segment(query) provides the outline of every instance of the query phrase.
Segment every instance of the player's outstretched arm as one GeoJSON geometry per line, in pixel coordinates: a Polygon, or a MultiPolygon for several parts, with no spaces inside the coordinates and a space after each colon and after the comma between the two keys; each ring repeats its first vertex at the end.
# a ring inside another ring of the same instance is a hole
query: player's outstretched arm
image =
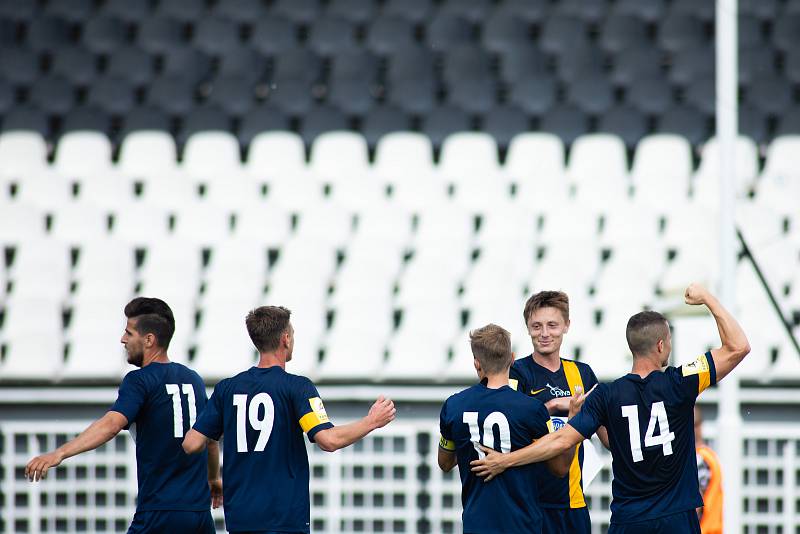
{"type": "Polygon", "coordinates": [[[685,294],[685,302],[690,305],[706,305],[716,321],[722,346],[711,351],[716,371],[716,377],[717,383],[730,373],[744,358],[750,351],[750,345],[744,332],[736,320],[708,290],[699,284],[693,283],[687,287],[685,294]]]}
{"type": "Polygon", "coordinates": [[[372,406],[365,417],[352,423],[322,430],[314,434],[314,440],[321,449],[328,452],[332,452],[348,446],[361,439],[371,432],[386,425],[395,418],[396,412],[393,401],[380,396],[372,406]]]}
{"type": "MultiPolygon", "coordinates": [[[[212,440],[203,434],[192,428],[187,433],[182,444],[182,446],[186,454],[196,454],[202,452],[212,440]]],[[[219,450],[217,447],[217,455],[219,450]]]]}
{"type": "Polygon", "coordinates": [[[482,459],[471,461],[471,470],[480,477],[486,477],[487,482],[509,468],[548,460],[567,452],[571,453],[572,449],[585,439],[580,433],[568,424],[556,432],[552,433],[521,449],[508,453],[499,453],[491,449],[480,446],[487,455],[482,459]]]}
{"type": "Polygon", "coordinates": [[[119,412],[109,410],[105,415],[93,423],[80,434],[54,451],[34,458],[27,465],[25,471],[25,477],[32,481],[36,481],[46,478],[48,469],[57,466],[66,459],[86,451],[94,449],[115,437],[127,424],[127,418],[119,412]]]}

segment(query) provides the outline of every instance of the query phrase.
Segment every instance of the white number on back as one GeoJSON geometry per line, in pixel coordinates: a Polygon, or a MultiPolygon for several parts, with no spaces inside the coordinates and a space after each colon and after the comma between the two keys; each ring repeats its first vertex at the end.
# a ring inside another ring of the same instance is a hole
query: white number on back
{"type": "MultiPolygon", "coordinates": [[[[184,433],[183,428],[183,415],[181,393],[181,389],[178,384],[166,384],[166,390],[168,394],[172,396],[173,408],[173,435],[177,438],[183,437],[184,433]]],[[[196,412],[195,395],[194,390],[191,384],[182,384],[183,394],[187,396],[189,416],[190,421],[189,425],[190,429],[194,425],[196,418],[196,412]]]]}
{"type": "Polygon", "coordinates": [[[474,447],[478,454],[479,459],[484,457],[485,453],[480,449],[479,444],[480,443],[489,448],[495,449],[494,436],[493,428],[497,425],[499,433],[501,452],[506,453],[510,452],[511,448],[509,423],[505,415],[500,412],[493,412],[488,415],[484,421],[483,430],[483,440],[480,436],[480,430],[478,422],[478,412],[463,412],[462,422],[468,425],[472,442],[474,447]]]}
{"type": "Polygon", "coordinates": [[[260,432],[254,448],[254,452],[261,452],[265,450],[274,425],[274,403],[269,394],[261,392],[254,396],[247,409],[247,394],[233,394],[233,403],[236,408],[237,418],[237,452],[248,452],[246,425],[248,419],[252,428],[260,432]],[[264,407],[264,417],[259,419],[260,406],[264,407]]]}
{"type": "MultiPolygon", "coordinates": [[[[670,432],[666,409],[663,400],[652,404],[648,427],[644,439],[644,446],[649,447],[661,445],[663,455],[668,456],[673,454],[671,443],[675,438],[674,432],[670,432]],[[659,429],[659,434],[655,436],[656,424],[659,429]]],[[[631,452],[634,462],[644,461],[640,437],[640,430],[637,405],[622,406],[622,416],[628,419],[631,452]]]]}

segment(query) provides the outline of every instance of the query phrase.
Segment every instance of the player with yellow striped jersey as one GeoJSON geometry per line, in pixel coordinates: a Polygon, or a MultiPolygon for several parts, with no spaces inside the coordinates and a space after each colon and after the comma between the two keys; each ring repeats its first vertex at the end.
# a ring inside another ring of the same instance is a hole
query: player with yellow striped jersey
{"type": "Polygon", "coordinates": [[[182,444],[188,454],[202,451],[208,440],[217,440],[224,435],[223,491],[226,527],[229,532],[310,532],[309,467],[303,433],[325,451],[334,451],[350,445],[394,419],[396,411],[391,400],[381,397],[373,404],[367,416],[353,423],[335,427],[330,421],[317,389],[308,378],[287,373],[285,369],[286,362],[291,360],[294,343],[294,330],[289,320],[291,311],[283,307],[265,306],[249,312],[246,321],[248,332],[261,357],[258,365],[218,383],[204,410],[182,444]]]}
{"type": "MultiPolygon", "coordinates": [[[[542,291],[531,296],[526,303],[524,317],[534,348],[532,354],[515,362],[510,371],[510,385],[518,391],[543,402],[548,411],[555,429],[561,428],[567,421],[570,399],[580,391],[588,391],[598,383],[596,376],[590,367],[584,363],[561,358],[560,351],[563,339],[569,328],[569,299],[565,293],[558,291],[542,291]]],[[[576,533],[581,534],[591,532],[591,522],[583,491],[583,475],[584,447],[582,443],[577,448],[567,477],[559,478],[545,471],[538,479],[538,491],[543,512],[544,534],[576,533]]],[[[600,428],[597,433],[603,443],[607,443],[605,428],[600,428]]]]}

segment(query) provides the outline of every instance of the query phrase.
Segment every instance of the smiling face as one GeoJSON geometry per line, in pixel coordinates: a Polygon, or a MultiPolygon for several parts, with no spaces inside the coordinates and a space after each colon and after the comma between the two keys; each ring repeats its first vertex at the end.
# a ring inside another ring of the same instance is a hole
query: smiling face
{"type": "Polygon", "coordinates": [[[568,333],[569,323],[560,310],[554,307],[543,307],[533,311],[528,321],[528,331],[533,343],[535,353],[545,356],[555,354],[559,354],[564,334],[568,333]]]}
{"type": "Polygon", "coordinates": [[[127,355],[127,362],[138,367],[142,366],[144,357],[145,339],[148,336],[142,336],[138,331],[136,327],[136,319],[130,318],[127,321],[124,333],[120,341],[124,345],[127,355]]]}

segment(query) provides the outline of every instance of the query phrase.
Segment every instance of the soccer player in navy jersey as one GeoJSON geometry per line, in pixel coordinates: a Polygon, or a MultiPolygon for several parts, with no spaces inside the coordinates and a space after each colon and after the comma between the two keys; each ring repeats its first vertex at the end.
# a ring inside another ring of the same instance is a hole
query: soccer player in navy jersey
{"type": "MultiPolygon", "coordinates": [[[[545,407],[540,401],[519,394],[509,387],[509,368],[514,359],[509,333],[497,325],[491,324],[470,333],[470,341],[479,383],[448,398],[441,409],[440,422],[441,436],[437,462],[442,470],[450,471],[457,463],[462,483],[463,533],[542,533],[542,513],[538,505],[540,496],[536,482],[544,470],[535,464],[506,472],[493,483],[485,484],[470,471],[470,461],[484,457],[484,452],[479,448],[480,444],[505,452],[522,448],[552,431],[552,423],[545,407]]],[[[548,462],[548,466],[559,478],[567,474],[574,452],[570,450],[548,462]]],[[[582,396],[576,395],[574,401],[582,401],[582,396]]],[[[573,410],[578,406],[573,402],[573,410]]]]}
{"type": "Polygon", "coordinates": [[[701,533],[696,510],[702,506],[695,455],[694,408],[697,395],[728,375],[750,351],[748,340],[738,323],[710,292],[694,283],[685,292],[686,304],[705,305],[716,320],[722,347],[704,353],[693,361],[680,367],[666,367],[672,346],[669,325],[662,315],[652,311],[638,313],[630,318],[625,332],[633,358],[632,372],[609,384],[601,384],[587,399],[581,411],[562,429],[526,448],[507,455],[491,454],[473,464],[473,471],[489,480],[509,467],[545,460],[573,447],[601,425],[607,426],[613,460],[613,474],[610,534],[657,533],[701,533]]]}
{"type": "MultiPolygon", "coordinates": [[[[526,303],[523,314],[534,349],[532,354],[515,361],[510,371],[511,387],[544,403],[551,417],[556,431],[566,423],[570,400],[578,390],[588,391],[598,383],[596,376],[588,364],[561,357],[561,345],[570,325],[568,296],[560,291],[542,291],[532,295],[526,303]]],[[[591,534],[591,522],[583,491],[583,473],[584,445],[580,443],[570,465],[569,477],[559,478],[545,471],[537,479],[544,524],[543,532],[550,534],[591,534]]],[[[607,448],[608,440],[605,428],[601,426],[597,430],[598,437],[607,448]]]]}
{"type": "Polygon", "coordinates": [[[129,429],[135,437],[136,445],[138,489],[137,509],[128,534],[151,533],[190,534],[215,532],[209,506],[220,506],[222,485],[219,476],[219,448],[215,441],[207,454],[194,457],[186,455],[181,446],[184,435],[207,403],[205,384],[198,374],[185,366],[168,360],[167,350],[175,328],[173,313],[167,304],[160,299],[139,297],[127,304],[124,310],[127,322],[121,341],[126,349],[128,362],[140,368],[127,374],[119,388],[117,400],[107,413],[72,440],[52,452],[31,459],[24,473],[32,482],[46,477],[48,469],[77,454],[94,449],[112,439],[123,429],[129,429]]]}
{"type": "Polygon", "coordinates": [[[392,401],[381,397],[372,405],[367,416],[353,423],[334,427],[330,421],[316,387],[308,378],[287,373],[284,365],[293,358],[294,330],[290,322],[290,311],[284,307],[264,306],[251,311],[246,317],[246,326],[251,339],[261,356],[257,365],[217,384],[206,408],[184,440],[183,449],[190,454],[202,451],[208,442],[225,436],[223,443],[224,460],[223,471],[226,528],[230,532],[267,533],[310,532],[309,467],[303,432],[324,451],[334,451],[350,445],[394,419],[395,409],[392,401]]]}

